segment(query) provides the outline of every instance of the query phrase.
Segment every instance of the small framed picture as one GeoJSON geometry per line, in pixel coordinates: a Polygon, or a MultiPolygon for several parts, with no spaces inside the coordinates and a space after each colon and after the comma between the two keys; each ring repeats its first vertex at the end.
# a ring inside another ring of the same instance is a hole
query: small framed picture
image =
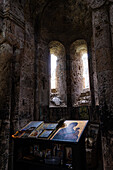
{"type": "Polygon", "coordinates": [[[30,122],[20,130],[24,131],[29,130],[29,131],[33,131],[35,128],[40,126],[43,122],[44,121],[32,121],[30,122]]]}
{"type": "Polygon", "coordinates": [[[39,138],[48,138],[52,132],[52,130],[44,130],[39,136],[39,138]]]}
{"type": "Polygon", "coordinates": [[[30,137],[36,137],[38,135],[38,131],[34,130],[29,136],[30,137]]]}
{"type": "Polygon", "coordinates": [[[58,124],[59,123],[45,123],[44,126],[45,124],[45,129],[49,129],[50,130],[55,129],[58,124]]]}
{"type": "Polygon", "coordinates": [[[29,137],[30,133],[29,132],[25,132],[22,136],[22,138],[26,138],[29,137]]]}

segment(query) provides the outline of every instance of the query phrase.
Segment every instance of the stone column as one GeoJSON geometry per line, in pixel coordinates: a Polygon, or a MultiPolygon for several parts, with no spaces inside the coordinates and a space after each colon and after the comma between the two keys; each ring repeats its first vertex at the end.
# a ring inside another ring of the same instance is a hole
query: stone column
{"type": "Polygon", "coordinates": [[[36,97],[36,115],[37,113],[36,119],[47,121],[48,121],[49,117],[48,113],[49,105],[49,94],[50,90],[49,92],[50,87],[49,89],[50,73],[50,57],[49,50],[47,42],[43,39],[41,38],[43,37],[39,36],[38,40],[37,49],[38,54],[37,52],[36,67],[37,65],[36,71],[37,81],[36,94],[37,92],[36,97]]]}
{"type": "Polygon", "coordinates": [[[71,89],[71,66],[70,55],[66,50],[66,76],[67,90],[67,107],[72,107],[72,102],[71,89]]]}
{"type": "MultiPolygon", "coordinates": [[[[71,90],[72,102],[72,106],[78,105],[78,100],[82,92],[83,88],[83,62],[81,55],[82,55],[81,51],[78,51],[78,49],[80,45],[80,42],[82,45],[82,40],[78,40],[72,44],[70,49],[71,61],[70,59],[71,65],[71,90]]],[[[83,42],[84,44],[84,41],[83,42]]]]}
{"type": "MultiPolygon", "coordinates": [[[[113,67],[111,49],[110,32],[109,21],[108,12],[106,7],[102,7],[104,8],[95,9],[92,13],[93,32],[94,47],[95,49],[96,63],[97,75],[98,83],[99,97],[99,101],[101,112],[103,108],[104,109],[104,113],[102,113],[104,117],[104,119],[108,118],[108,117],[113,115],[113,67]]],[[[110,124],[106,125],[109,126],[109,125],[110,124]]]]}
{"type": "Polygon", "coordinates": [[[11,100],[10,97],[11,75],[11,71],[10,67],[11,59],[13,51],[11,46],[6,42],[2,42],[2,44],[0,44],[0,169],[6,170],[8,169],[8,165],[9,149],[10,130],[10,108],[11,110],[10,104],[11,100]]]}
{"type": "Polygon", "coordinates": [[[66,58],[65,54],[62,53],[64,53],[63,48],[62,46],[61,50],[63,51],[58,52],[58,53],[57,57],[58,55],[57,62],[57,72],[56,70],[57,74],[57,90],[61,100],[63,100],[63,101],[66,105],[67,101],[66,90],[66,60],[65,56],[66,58]]]}
{"type": "MultiPolygon", "coordinates": [[[[111,36],[110,32],[109,17],[109,12],[107,7],[105,6],[102,7],[98,9],[97,8],[92,12],[93,34],[94,45],[95,51],[96,62],[97,76],[98,81],[99,101],[99,105],[101,113],[101,119],[103,124],[102,131],[103,132],[101,138],[102,136],[102,146],[103,164],[104,170],[108,170],[106,169],[112,170],[113,168],[113,152],[112,154],[113,146],[113,140],[112,136],[113,132],[113,70],[112,51],[111,36]]],[[[110,10],[112,11],[112,7],[110,10]]],[[[112,18],[112,13],[111,16],[112,18]]]]}
{"type": "Polygon", "coordinates": [[[35,50],[34,43],[34,30],[31,23],[26,21],[25,26],[24,44],[24,49],[22,58],[21,62],[22,62],[21,66],[20,75],[20,86],[19,103],[19,124],[20,128],[22,127],[29,122],[29,121],[34,120],[34,57],[34,48],[35,50]]]}

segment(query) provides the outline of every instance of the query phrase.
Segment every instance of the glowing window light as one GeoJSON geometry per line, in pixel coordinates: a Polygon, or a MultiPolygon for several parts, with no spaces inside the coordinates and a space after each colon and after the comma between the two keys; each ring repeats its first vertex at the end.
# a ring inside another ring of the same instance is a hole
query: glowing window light
{"type": "Polygon", "coordinates": [[[83,77],[85,81],[84,85],[86,86],[83,88],[89,88],[89,75],[88,62],[88,57],[87,53],[85,53],[82,55],[83,65],[83,77]]]}
{"type": "Polygon", "coordinates": [[[51,54],[51,89],[56,89],[56,71],[57,61],[57,57],[53,54],[51,54]]]}

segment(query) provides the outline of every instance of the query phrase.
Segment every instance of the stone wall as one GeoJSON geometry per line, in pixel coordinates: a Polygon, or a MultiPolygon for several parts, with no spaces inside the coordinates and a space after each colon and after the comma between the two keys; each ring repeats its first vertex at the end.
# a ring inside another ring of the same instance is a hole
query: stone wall
{"type": "Polygon", "coordinates": [[[70,120],[72,120],[72,115],[74,119],[78,119],[78,114],[76,113],[76,109],[74,108],[65,107],[57,108],[58,107],[54,108],[55,107],[51,108],[53,107],[49,108],[49,118],[51,122],[56,122],[61,119],[70,120]]]}
{"type": "Polygon", "coordinates": [[[7,43],[2,43],[0,46],[0,80],[1,84],[0,89],[0,123],[0,132],[1,130],[0,137],[0,154],[1,152],[0,159],[0,169],[7,169],[8,165],[9,147],[10,129],[10,96],[11,76],[10,63],[10,59],[12,55],[12,47],[7,43]]]}
{"type": "MultiPolygon", "coordinates": [[[[49,108],[49,121],[51,122],[55,122],[61,119],[70,120],[86,120],[90,119],[90,114],[92,111],[92,107],[90,106],[80,106],[76,107],[59,107],[61,108],[55,107],[57,108],[53,107],[49,108]]],[[[97,108],[96,108],[96,115],[97,117],[99,113],[99,109],[97,108]]]]}
{"type": "Polygon", "coordinates": [[[3,9],[0,13],[0,26],[0,83],[1,81],[0,90],[0,127],[1,131],[0,136],[0,169],[4,170],[12,167],[11,163],[12,157],[11,136],[15,131],[19,129],[28,122],[33,119],[34,109],[34,36],[33,25],[31,25],[28,16],[28,22],[25,12],[24,8],[24,4],[17,1],[3,1],[2,5],[3,9]],[[9,158],[9,164],[7,163],[9,158]],[[10,146],[9,144],[10,141],[10,146]]]}
{"type": "Polygon", "coordinates": [[[34,31],[31,24],[28,22],[26,22],[25,25],[25,32],[24,37],[25,35],[24,44],[24,49],[22,59],[22,64],[20,74],[20,86],[19,103],[19,122],[21,127],[29,121],[34,119],[34,61],[35,57],[34,48],[35,50],[34,43],[34,34],[33,36],[34,31]]]}

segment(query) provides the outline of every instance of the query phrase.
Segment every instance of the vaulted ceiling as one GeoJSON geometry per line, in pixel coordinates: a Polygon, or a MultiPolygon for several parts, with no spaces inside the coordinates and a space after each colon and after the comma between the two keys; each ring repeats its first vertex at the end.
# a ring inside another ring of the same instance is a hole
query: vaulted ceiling
{"type": "Polygon", "coordinates": [[[92,31],[91,12],[90,8],[89,8],[87,0],[61,0],[40,0],[36,1],[34,0],[29,2],[31,10],[31,14],[33,18],[35,21],[36,30],[39,31],[42,38],[47,40],[48,41],[56,40],[61,42],[64,43],[71,43],[76,40],[79,39],[85,39],[87,42],[90,37],[91,37],[92,31]]]}

